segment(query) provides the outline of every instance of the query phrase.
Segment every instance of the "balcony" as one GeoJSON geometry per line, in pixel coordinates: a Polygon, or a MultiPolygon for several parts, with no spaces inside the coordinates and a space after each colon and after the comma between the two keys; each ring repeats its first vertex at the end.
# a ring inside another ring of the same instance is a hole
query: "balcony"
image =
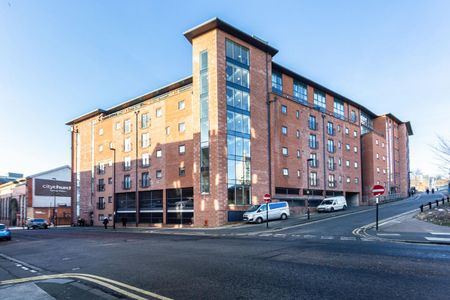
{"type": "Polygon", "coordinates": [[[98,184],[97,187],[97,191],[101,192],[105,191],[105,184],[98,184]]]}
{"type": "Polygon", "coordinates": [[[125,190],[130,190],[132,185],[132,181],[130,180],[128,181],[123,181],[122,184],[122,188],[125,190]]]}
{"type": "Polygon", "coordinates": [[[98,210],[102,210],[105,209],[106,203],[104,202],[97,202],[97,208],[98,210]]]}
{"type": "Polygon", "coordinates": [[[312,168],[318,168],[319,164],[319,163],[318,159],[315,159],[309,162],[309,166],[312,168]]]}
{"type": "Polygon", "coordinates": [[[150,161],[141,161],[140,166],[142,168],[149,168],[151,164],[150,165],[150,161]]]}
{"type": "Polygon", "coordinates": [[[336,188],[336,180],[330,181],[329,179],[328,183],[328,187],[331,188],[336,188]]]}
{"type": "Polygon", "coordinates": [[[317,130],[318,126],[318,125],[317,121],[309,121],[308,124],[309,129],[312,130],[317,130]]]}
{"type": "Polygon", "coordinates": [[[131,169],[131,163],[123,163],[123,171],[130,171],[131,169]]]}
{"type": "Polygon", "coordinates": [[[97,167],[97,173],[98,175],[102,175],[105,174],[105,169],[103,168],[97,167]]]}
{"type": "Polygon", "coordinates": [[[310,149],[318,149],[319,145],[319,142],[315,141],[316,142],[310,141],[309,140],[309,145],[310,149]]]}
{"type": "Polygon", "coordinates": [[[309,186],[311,187],[315,187],[319,185],[319,179],[315,178],[310,178],[309,181],[309,186]]]}
{"type": "Polygon", "coordinates": [[[328,165],[328,169],[329,171],[333,171],[336,170],[336,163],[330,163],[329,161],[328,165]]]}

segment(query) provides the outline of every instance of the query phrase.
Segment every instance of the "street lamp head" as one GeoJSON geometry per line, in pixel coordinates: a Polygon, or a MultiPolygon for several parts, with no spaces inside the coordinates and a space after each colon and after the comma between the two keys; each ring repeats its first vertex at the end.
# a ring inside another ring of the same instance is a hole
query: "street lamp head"
{"type": "Polygon", "coordinates": [[[114,144],[111,142],[109,145],[109,149],[115,151],[114,144]]]}

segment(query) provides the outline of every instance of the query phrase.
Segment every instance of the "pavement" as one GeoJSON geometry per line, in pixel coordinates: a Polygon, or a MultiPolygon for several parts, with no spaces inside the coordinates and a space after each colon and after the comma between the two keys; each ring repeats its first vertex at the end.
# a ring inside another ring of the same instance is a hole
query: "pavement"
{"type": "MultiPolygon", "coordinates": [[[[430,244],[441,244],[450,245],[450,226],[442,226],[417,219],[416,217],[420,210],[415,209],[392,217],[380,220],[378,230],[376,228],[375,222],[357,228],[352,232],[358,237],[373,240],[393,242],[415,243],[430,244]]],[[[427,195],[423,194],[424,203],[438,199],[446,198],[447,194],[441,193],[437,193],[434,195],[427,195]]],[[[449,203],[445,199],[445,205],[449,207],[449,203]]]]}

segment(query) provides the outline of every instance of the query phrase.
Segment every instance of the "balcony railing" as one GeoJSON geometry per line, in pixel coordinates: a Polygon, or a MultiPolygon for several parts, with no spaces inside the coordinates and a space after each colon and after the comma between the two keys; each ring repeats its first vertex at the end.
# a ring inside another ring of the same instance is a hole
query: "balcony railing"
{"type": "Polygon", "coordinates": [[[309,143],[309,147],[312,149],[318,149],[319,145],[319,142],[317,141],[314,142],[310,141],[309,143]]]}
{"type": "Polygon", "coordinates": [[[146,162],[142,161],[141,162],[140,164],[141,168],[146,168],[150,167],[151,163],[150,165],[150,161],[146,162]]]}
{"type": "Polygon", "coordinates": [[[317,130],[318,126],[318,125],[317,121],[309,121],[308,124],[309,129],[312,130],[317,130]]]}
{"type": "Polygon", "coordinates": [[[319,185],[319,179],[315,178],[310,178],[309,181],[309,186],[311,187],[315,187],[319,185]]]}
{"type": "Polygon", "coordinates": [[[329,179],[328,183],[328,187],[333,188],[337,187],[336,186],[336,180],[330,181],[329,179]]]}
{"type": "Polygon", "coordinates": [[[140,186],[143,188],[150,187],[151,183],[150,178],[146,179],[140,180],[140,186]]]}
{"type": "Polygon", "coordinates": [[[105,202],[98,202],[97,205],[97,209],[101,210],[105,209],[105,202]]]}
{"type": "Polygon", "coordinates": [[[332,145],[334,146],[330,146],[330,145],[326,148],[328,148],[328,152],[331,153],[335,153],[336,151],[336,146],[332,145]]]}
{"type": "Polygon", "coordinates": [[[98,184],[97,187],[97,191],[101,192],[104,191],[105,191],[105,184],[98,184]]]}
{"type": "Polygon", "coordinates": [[[122,188],[126,190],[127,190],[131,189],[132,183],[131,179],[130,181],[123,181],[122,184],[122,188]]]}
{"type": "Polygon", "coordinates": [[[336,169],[336,163],[330,163],[329,161],[328,166],[328,170],[333,171],[336,169]]]}
{"type": "Polygon", "coordinates": [[[131,170],[131,163],[129,164],[123,163],[123,171],[127,171],[131,170]]]}
{"type": "Polygon", "coordinates": [[[318,159],[314,159],[316,160],[313,160],[309,162],[309,166],[312,168],[318,168],[319,164],[319,160],[318,159]]]}
{"type": "Polygon", "coordinates": [[[102,175],[105,174],[105,169],[103,168],[97,167],[97,173],[98,175],[102,175]]]}

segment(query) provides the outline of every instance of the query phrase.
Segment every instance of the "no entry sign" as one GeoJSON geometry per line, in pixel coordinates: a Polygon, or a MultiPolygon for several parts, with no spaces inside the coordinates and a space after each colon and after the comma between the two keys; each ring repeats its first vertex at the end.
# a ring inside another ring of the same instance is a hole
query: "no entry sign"
{"type": "Polygon", "coordinates": [[[383,186],[379,185],[374,185],[372,189],[372,192],[374,196],[378,196],[384,194],[385,190],[385,188],[383,186]]]}
{"type": "Polygon", "coordinates": [[[270,194],[265,194],[264,196],[264,200],[266,203],[270,202],[271,197],[270,194]]]}

